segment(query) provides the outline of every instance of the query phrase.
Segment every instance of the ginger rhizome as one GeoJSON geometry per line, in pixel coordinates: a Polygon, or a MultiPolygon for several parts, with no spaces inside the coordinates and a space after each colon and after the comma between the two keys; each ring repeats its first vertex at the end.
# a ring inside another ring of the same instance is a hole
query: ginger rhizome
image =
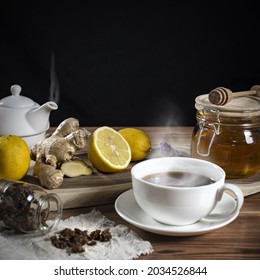
{"type": "Polygon", "coordinates": [[[68,177],[76,177],[84,175],[88,175],[92,174],[92,168],[84,161],[76,157],[73,157],[73,160],[70,160],[63,163],[60,168],[64,175],[68,177]]]}
{"type": "Polygon", "coordinates": [[[54,132],[54,133],[42,140],[35,144],[31,149],[31,159],[36,161],[34,168],[34,173],[39,179],[42,186],[49,189],[58,188],[62,184],[63,180],[64,173],[60,170],[60,166],[65,162],[72,160],[75,152],[86,147],[87,143],[87,140],[90,136],[92,134],[85,129],[79,127],[79,121],[74,118],[68,118],[61,123],[54,132]]]}
{"type": "Polygon", "coordinates": [[[34,175],[35,175],[39,178],[41,185],[42,186],[48,189],[55,189],[59,187],[63,182],[64,175],[62,171],[52,166],[45,163],[41,160],[37,160],[35,163],[34,168],[34,175]]]}

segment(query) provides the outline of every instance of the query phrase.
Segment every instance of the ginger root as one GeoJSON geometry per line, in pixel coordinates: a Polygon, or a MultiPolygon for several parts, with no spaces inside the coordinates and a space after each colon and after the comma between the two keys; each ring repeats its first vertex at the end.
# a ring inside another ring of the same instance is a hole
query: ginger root
{"type": "Polygon", "coordinates": [[[34,175],[36,175],[39,179],[42,186],[48,189],[55,189],[59,187],[63,182],[64,175],[62,171],[50,165],[46,164],[41,160],[37,160],[34,166],[34,175]]]}
{"type": "Polygon", "coordinates": [[[70,118],[62,122],[55,131],[52,135],[35,144],[31,149],[31,159],[36,161],[41,159],[45,159],[45,163],[52,165],[54,167],[58,167],[58,164],[62,164],[62,163],[71,159],[76,151],[82,149],[86,146],[87,140],[91,134],[87,130],[83,128],[79,128],[76,124],[76,119],[70,118]]]}
{"type": "Polygon", "coordinates": [[[79,127],[79,121],[74,118],[68,118],[61,123],[57,128],[53,134],[40,141],[31,147],[31,159],[35,161],[34,175],[38,176],[42,186],[48,188],[56,188],[62,184],[64,173],[60,170],[60,166],[64,163],[72,159],[76,151],[84,148],[87,144],[87,140],[90,136],[92,134],[85,129],[79,127]],[[60,172],[55,173],[55,170],[60,172]]]}
{"type": "Polygon", "coordinates": [[[72,117],[67,119],[66,119],[61,123],[60,124],[56,129],[52,135],[55,136],[65,137],[66,136],[72,132],[78,130],[80,128],[79,125],[79,121],[76,119],[72,117]]]}
{"type": "Polygon", "coordinates": [[[92,168],[87,165],[83,160],[76,158],[71,160],[70,160],[63,163],[60,168],[64,175],[68,177],[76,177],[84,175],[88,175],[92,174],[92,168]]]}

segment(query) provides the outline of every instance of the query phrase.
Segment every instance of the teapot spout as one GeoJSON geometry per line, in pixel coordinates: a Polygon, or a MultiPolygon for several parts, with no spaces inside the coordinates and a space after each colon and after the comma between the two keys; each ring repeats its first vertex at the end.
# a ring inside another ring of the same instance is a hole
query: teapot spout
{"type": "Polygon", "coordinates": [[[41,106],[28,112],[28,120],[32,128],[34,128],[35,131],[40,132],[46,131],[49,127],[49,116],[51,111],[54,110],[58,109],[58,105],[54,102],[52,101],[48,101],[50,102],[47,102],[41,106]]]}

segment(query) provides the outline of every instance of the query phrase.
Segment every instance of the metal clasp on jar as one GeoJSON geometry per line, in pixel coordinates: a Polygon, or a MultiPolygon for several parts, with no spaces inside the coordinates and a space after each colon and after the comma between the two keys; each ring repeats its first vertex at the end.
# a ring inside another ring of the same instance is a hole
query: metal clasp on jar
{"type": "Polygon", "coordinates": [[[202,114],[199,120],[199,130],[200,130],[197,143],[196,150],[197,154],[201,155],[202,156],[209,156],[210,154],[211,147],[214,141],[215,137],[215,136],[220,134],[220,127],[219,110],[207,107],[205,107],[201,110],[202,114]],[[202,135],[204,131],[208,131],[209,129],[213,129],[213,133],[208,146],[206,152],[202,152],[200,149],[202,135]],[[211,116],[210,121],[207,121],[207,115],[211,116]],[[213,116],[214,118],[211,117],[213,116]]]}

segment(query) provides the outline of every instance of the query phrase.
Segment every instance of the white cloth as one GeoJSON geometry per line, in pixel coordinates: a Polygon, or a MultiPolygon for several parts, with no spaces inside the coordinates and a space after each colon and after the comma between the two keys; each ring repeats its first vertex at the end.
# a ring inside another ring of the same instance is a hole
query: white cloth
{"type": "Polygon", "coordinates": [[[51,232],[46,235],[37,235],[18,233],[11,230],[6,230],[0,234],[0,259],[5,260],[64,260],[68,259],[75,260],[81,259],[98,260],[124,260],[136,258],[142,254],[150,254],[153,250],[150,242],[142,240],[138,235],[124,225],[117,225],[104,216],[97,210],[93,210],[89,213],[85,214],[80,214],[79,216],[71,217],[65,220],[61,220],[55,232],[51,232]],[[102,230],[109,227],[112,236],[111,240],[107,242],[97,242],[97,244],[93,246],[85,246],[85,253],[68,254],[65,249],[59,249],[53,246],[49,237],[65,228],[78,228],[90,232],[97,229],[102,230]]]}

